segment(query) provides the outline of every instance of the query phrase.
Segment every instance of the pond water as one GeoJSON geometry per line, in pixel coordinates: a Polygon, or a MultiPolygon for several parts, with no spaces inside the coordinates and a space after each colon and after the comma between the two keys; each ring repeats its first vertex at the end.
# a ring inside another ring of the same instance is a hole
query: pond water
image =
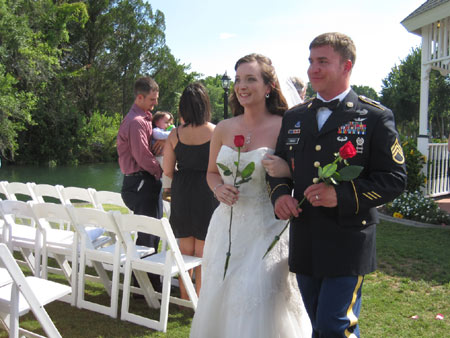
{"type": "Polygon", "coordinates": [[[123,176],[117,163],[101,163],[72,166],[61,166],[52,168],[41,166],[30,166],[24,165],[18,166],[6,165],[3,163],[0,169],[0,181],[17,182],[34,182],[37,184],[49,184],[54,185],[59,184],[65,186],[73,186],[86,188],[90,187],[99,190],[105,190],[109,191],[120,192],[122,184],[123,176]]]}

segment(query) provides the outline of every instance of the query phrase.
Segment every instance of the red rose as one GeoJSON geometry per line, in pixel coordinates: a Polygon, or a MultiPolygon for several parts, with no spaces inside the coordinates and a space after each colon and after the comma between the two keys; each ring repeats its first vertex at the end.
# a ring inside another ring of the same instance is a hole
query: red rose
{"type": "Polygon", "coordinates": [[[342,146],[339,150],[339,154],[342,159],[348,159],[354,157],[356,154],[356,150],[351,141],[348,141],[347,143],[342,146]]]}
{"type": "Polygon", "coordinates": [[[244,143],[245,139],[243,135],[236,135],[234,138],[234,142],[235,146],[239,148],[244,146],[244,143]]]}

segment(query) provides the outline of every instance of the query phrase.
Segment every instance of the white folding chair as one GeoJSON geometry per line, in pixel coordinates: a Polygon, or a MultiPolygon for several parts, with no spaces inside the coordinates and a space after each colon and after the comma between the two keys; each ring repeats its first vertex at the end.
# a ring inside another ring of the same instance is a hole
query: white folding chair
{"type": "Polygon", "coordinates": [[[33,192],[29,189],[28,185],[33,185],[34,183],[11,182],[10,182],[5,186],[5,188],[8,193],[9,197],[8,199],[17,201],[20,196],[25,198],[27,201],[32,200],[30,201],[35,201],[37,200],[33,192]]]}
{"type": "Polygon", "coordinates": [[[125,209],[128,214],[133,212],[127,207],[122,198],[120,193],[108,191],[98,191],[92,188],[88,188],[88,190],[91,194],[94,200],[96,207],[101,210],[105,210],[105,205],[120,207],[125,209]]]}
{"type": "MultiPolygon", "coordinates": [[[[61,195],[64,204],[69,205],[76,203],[90,204],[92,207],[96,208],[95,202],[91,193],[93,189],[89,190],[87,188],[73,187],[61,187],[60,190],[61,195]]],[[[89,206],[83,205],[84,208],[89,206]]]]}
{"type": "Polygon", "coordinates": [[[11,199],[8,192],[6,188],[6,185],[9,183],[6,181],[0,181],[0,195],[4,195],[0,197],[3,197],[5,199],[11,199]]]}
{"type": "Polygon", "coordinates": [[[42,203],[46,202],[57,203],[63,203],[63,199],[61,195],[61,191],[64,187],[60,185],[38,184],[27,184],[29,189],[33,192],[37,202],[42,203]]]}
{"type": "Polygon", "coordinates": [[[121,255],[119,242],[105,247],[95,248],[86,233],[86,227],[96,227],[105,229],[110,233],[115,234],[117,230],[114,220],[110,214],[97,209],[67,207],[70,213],[76,228],[80,236],[80,251],[77,304],[78,308],[83,308],[105,314],[115,318],[117,317],[119,289],[120,263],[121,255]],[[109,306],[99,304],[86,300],[84,296],[85,284],[85,272],[88,259],[94,267],[104,286],[107,292],[111,297],[109,306]],[[112,278],[110,280],[102,263],[112,265],[112,278]]]}
{"type": "Polygon", "coordinates": [[[33,203],[32,208],[36,218],[42,234],[42,248],[41,252],[42,262],[42,278],[47,279],[49,269],[51,272],[64,275],[72,288],[70,302],[72,306],[76,306],[77,284],[78,256],[78,238],[72,226],[72,220],[67,210],[67,207],[61,204],[47,203],[33,203]],[[60,268],[48,267],[48,256],[52,256],[60,268]],[[60,228],[60,224],[64,224],[66,230],[60,228]],[[51,227],[56,224],[57,228],[51,227]]]}
{"type": "Polygon", "coordinates": [[[25,277],[5,244],[0,244],[0,260],[5,268],[1,274],[3,282],[0,285],[0,312],[1,320],[10,337],[19,337],[19,334],[36,337],[44,337],[33,332],[28,331],[19,327],[19,317],[27,313],[31,310],[47,335],[52,338],[61,336],[51,319],[45,310],[44,305],[69,294],[72,290],[68,286],[35,277],[25,277]],[[8,271],[9,281],[6,278],[4,271],[8,271]]]}
{"type": "Polygon", "coordinates": [[[139,215],[120,214],[119,212],[113,212],[114,216],[122,234],[138,231],[158,236],[163,240],[167,241],[169,249],[141,259],[138,254],[134,243],[129,236],[122,236],[126,242],[127,252],[127,259],[125,267],[125,273],[121,314],[121,319],[154,329],[165,332],[167,328],[169,302],[196,309],[198,299],[191,279],[187,271],[201,264],[201,258],[192,256],[182,255],[180,251],[170,225],[166,218],[160,219],[152,218],[147,216],[139,215]],[[160,315],[158,320],[148,318],[129,312],[129,301],[131,290],[131,276],[133,272],[140,286],[150,307],[160,307],[160,315]],[[186,300],[170,296],[172,277],[179,274],[186,288],[190,300],[186,300]],[[163,287],[162,294],[155,292],[148,278],[147,273],[153,273],[163,276],[163,287]],[[155,304],[155,298],[161,297],[161,303],[155,304]]]}
{"type": "MultiPolygon", "coordinates": [[[[81,236],[78,284],[78,291],[77,306],[108,315],[117,319],[119,287],[119,280],[121,269],[124,265],[126,260],[126,254],[121,245],[117,235],[119,230],[115,220],[111,212],[106,212],[101,210],[88,208],[78,208],[68,207],[70,213],[75,225],[81,236]],[[84,298],[85,278],[85,269],[88,260],[92,263],[106,290],[111,297],[110,305],[106,306],[88,301],[84,298]],[[95,226],[105,228],[117,242],[106,247],[95,248],[92,244],[83,228],[95,226]],[[112,270],[112,278],[110,280],[105,270],[112,270]]],[[[138,256],[141,257],[153,253],[154,249],[140,246],[136,248],[138,256]]]]}
{"type": "MultiPolygon", "coordinates": [[[[91,193],[96,190],[92,188],[89,189],[77,187],[65,187],[61,186],[59,190],[61,195],[62,199],[64,205],[72,205],[75,203],[83,203],[82,207],[89,207],[98,208],[91,193]]],[[[97,227],[92,227],[90,228],[86,228],[86,231],[96,247],[104,245],[111,241],[111,238],[107,236],[104,236],[104,229],[97,227]]]]}
{"type": "Polygon", "coordinates": [[[0,202],[0,214],[4,221],[2,236],[2,240],[11,250],[18,249],[21,253],[25,261],[18,261],[21,263],[25,263],[30,269],[35,276],[40,276],[40,262],[42,243],[42,238],[40,230],[37,226],[37,221],[31,208],[31,204],[26,202],[10,200],[5,200],[0,202]]]}

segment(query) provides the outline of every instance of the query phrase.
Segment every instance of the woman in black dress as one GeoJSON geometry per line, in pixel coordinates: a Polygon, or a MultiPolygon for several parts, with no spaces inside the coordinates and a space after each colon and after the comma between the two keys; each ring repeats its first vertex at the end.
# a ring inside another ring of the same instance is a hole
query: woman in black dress
{"type": "MultiPolygon", "coordinates": [[[[164,174],[173,179],[171,189],[171,210],[170,221],[175,237],[179,239],[179,246],[182,254],[202,257],[203,253],[204,242],[211,216],[218,204],[207,184],[206,177],[209,155],[210,142],[215,126],[210,122],[211,112],[210,100],[205,87],[199,83],[193,83],[186,87],[180,99],[179,112],[184,124],[172,131],[165,146],[163,164],[164,174]]],[[[197,267],[195,271],[196,290],[198,295],[201,287],[201,267],[197,267]]],[[[181,297],[187,299],[187,294],[180,279],[180,287],[181,297]]]]}

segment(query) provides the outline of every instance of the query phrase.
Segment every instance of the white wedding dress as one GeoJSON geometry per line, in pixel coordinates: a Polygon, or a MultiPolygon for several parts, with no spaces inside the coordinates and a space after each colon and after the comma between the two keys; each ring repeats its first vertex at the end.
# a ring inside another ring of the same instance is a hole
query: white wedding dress
{"type": "MultiPolygon", "coordinates": [[[[202,270],[202,286],[197,309],[191,327],[191,338],[217,338],[221,337],[234,338],[288,338],[311,337],[311,325],[300,295],[294,274],[288,272],[288,230],[284,234],[279,242],[263,260],[263,256],[271,242],[284,226],[286,221],[276,221],[265,182],[265,171],[261,163],[266,153],[274,151],[267,148],[260,148],[241,154],[240,169],[244,168],[252,160],[256,165],[251,181],[240,185],[239,201],[233,206],[233,214],[231,236],[231,254],[225,279],[223,279],[225,261],[228,248],[230,213],[231,207],[221,203],[212,216],[205,243],[202,270]]],[[[230,147],[222,146],[216,161],[224,164],[234,171],[238,153],[230,147]]],[[[224,182],[233,185],[233,178],[222,174],[224,182]]]]}

